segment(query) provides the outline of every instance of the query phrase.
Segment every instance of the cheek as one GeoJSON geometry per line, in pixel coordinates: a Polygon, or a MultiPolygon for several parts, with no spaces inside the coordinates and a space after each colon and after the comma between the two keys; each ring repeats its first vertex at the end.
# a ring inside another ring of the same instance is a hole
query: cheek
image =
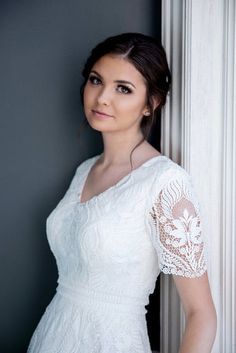
{"type": "Polygon", "coordinates": [[[90,90],[91,91],[87,85],[85,85],[83,96],[84,102],[84,106],[86,107],[89,103],[91,99],[91,94],[90,90]]]}
{"type": "Polygon", "coordinates": [[[138,98],[136,97],[132,97],[132,98],[127,97],[127,99],[120,100],[119,105],[119,107],[122,111],[127,112],[133,113],[135,115],[140,112],[143,108],[144,104],[142,97],[138,98]]]}
{"type": "Polygon", "coordinates": [[[90,92],[90,89],[86,87],[85,87],[83,95],[84,107],[83,106],[84,113],[87,119],[88,119],[89,115],[89,111],[90,111],[93,105],[92,102],[92,96],[90,92]]]}

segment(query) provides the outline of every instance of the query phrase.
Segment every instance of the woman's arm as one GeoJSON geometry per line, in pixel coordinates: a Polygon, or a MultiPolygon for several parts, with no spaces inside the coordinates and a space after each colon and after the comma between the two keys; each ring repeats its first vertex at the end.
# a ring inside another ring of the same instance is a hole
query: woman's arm
{"type": "Polygon", "coordinates": [[[182,302],[186,318],[186,326],[179,352],[180,353],[210,353],[215,339],[217,323],[216,313],[210,289],[207,272],[205,272],[202,276],[194,278],[188,278],[174,275],[173,278],[182,302]]]}
{"type": "Polygon", "coordinates": [[[158,255],[160,270],[166,274],[172,274],[185,311],[186,321],[186,327],[180,348],[179,353],[210,353],[215,338],[216,330],[216,313],[211,294],[207,272],[207,266],[205,252],[205,243],[202,234],[202,225],[200,211],[200,206],[193,185],[191,177],[182,169],[177,168],[170,177],[166,174],[166,182],[159,193],[153,191],[153,195],[157,194],[150,213],[151,218],[153,222],[150,222],[152,239],[158,255]]]}

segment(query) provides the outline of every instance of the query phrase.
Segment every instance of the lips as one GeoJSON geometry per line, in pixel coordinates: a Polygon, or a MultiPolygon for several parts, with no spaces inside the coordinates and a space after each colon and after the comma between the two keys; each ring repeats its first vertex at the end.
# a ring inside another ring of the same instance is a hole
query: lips
{"type": "Polygon", "coordinates": [[[92,110],[92,112],[96,113],[102,116],[112,117],[112,116],[103,112],[95,110],[92,110]]]}

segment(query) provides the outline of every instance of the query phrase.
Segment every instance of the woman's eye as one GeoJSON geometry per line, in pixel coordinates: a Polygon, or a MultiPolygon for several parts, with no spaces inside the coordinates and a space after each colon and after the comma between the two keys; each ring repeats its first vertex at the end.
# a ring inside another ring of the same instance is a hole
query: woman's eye
{"type": "Polygon", "coordinates": [[[121,85],[117,86],[122,89],[119,90],[119,92],[126,94],[128,94],[132,92],[128,87],[121,85]]]}
{"type": "Polygon", "coordinates": [[[97,85],[98,83],[98,81],[100,81],[98,77],[94,76],[90,76],[89,79],[89,81],[93,84],[97,85]]]}

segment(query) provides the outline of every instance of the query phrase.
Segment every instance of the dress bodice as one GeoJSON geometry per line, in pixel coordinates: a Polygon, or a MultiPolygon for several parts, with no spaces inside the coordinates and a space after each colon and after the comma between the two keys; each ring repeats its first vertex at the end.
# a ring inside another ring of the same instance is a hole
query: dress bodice
{"type": "Polygon", "coordinates": [[[151,349],[145,317],[149,296],[154,290],[156,279],[160,271],[165,273],[191,277],[201,276],[206,270],[200,212],[199,206],[190,175],[181,167],[163,155],[152,158],[130,173],[113,186],[85,202],[80,202],[81,192],[90,169],[99,157],[98,155],[86,160],[78,166],[67,191],[56,207],[48,216],[46,226],[48,241],[58,266],[58,284],[56,293],[44,313],[31,339],[27,353],[143,353],[151,353],[151,349]]]}
{"type": "Polygon", "coordinates": [[[72,292],[78,292],[111,300],[125,305],[143,307],[149,303],[149,294],[153,292],[157,276],[161,270],[166,273],[177,273],[188,276],[199,275],[205,271],[205,264],[203,254],[203,245],[199,223],[199,207],[190,182],[190,177],[186,171],[167,157],[162,155],[152,158],[130,173],[113,186],[96,196],[85,202],[79,202],[82,189],[89,171],[100,155],[88,159],[78,166],[68,190],[57,206],[47,218],[47,234],[49,243],[57,263],[59,276],[58,281],[59,287],[67,288],[72,292]],[[188,207],[185,203],[185,219],[174,216],[172,211],[183,196],[194,206],[195,216],[188,220],[188,207]],[[185,227],[192,220],[192,233],[185,227]],[[187,232],[191,246],[190,250],[185,240],[187,232]],[[192,254],[183,254],[186,249],[192,254]]]}

